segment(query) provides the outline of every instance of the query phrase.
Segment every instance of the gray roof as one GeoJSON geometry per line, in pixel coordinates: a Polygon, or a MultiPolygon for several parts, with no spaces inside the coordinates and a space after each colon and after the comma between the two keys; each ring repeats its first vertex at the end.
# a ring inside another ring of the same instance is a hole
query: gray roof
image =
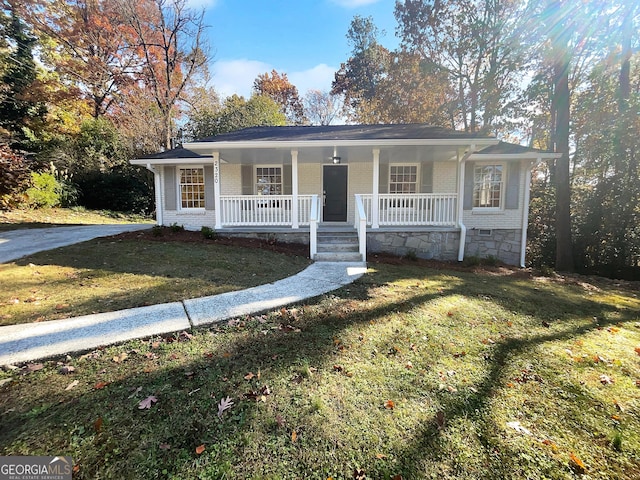
{"type": "Polygon", "coordinates": [[[514,155],[512,154],[535,153],[551,153],[551,152],[524,146],[501,141],[495,145],[491,145],[475,153],[478,154],[491,154],[496,155],[501,154],[514,155]]]}
{"type": "Polygon", "coordinates": [[[491,136],[475,133],[462,132],[441,127],[422,124],[396,124],[392,125],[342,125],[320,126],[274,126],[252,127],[224,134],[199,139],[198,142],[268,141],[307,141],[340,140],[423,139],[454,139],[477,138],[494,138],[491,136]]]}
{"type": "Polygon", "coordinates": [[[197,159],[200,158],[204,158],[204,156],[187,149],[180,147],[174,149],[154,154],[146,155],[140,158],[145,159],[168,159],[191,158],[197,159]]]}

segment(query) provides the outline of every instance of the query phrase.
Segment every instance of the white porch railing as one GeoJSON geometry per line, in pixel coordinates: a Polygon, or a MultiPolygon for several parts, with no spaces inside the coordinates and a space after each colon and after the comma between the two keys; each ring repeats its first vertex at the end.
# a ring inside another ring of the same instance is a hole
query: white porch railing
{"type": "Polygon", "coordinates": [[[362,261],[366,263],[366,242],[367,234],[366,230],[367,224],[367,217],[362,195],[356,194],[355,197],[355,226],[358,232],[359,246],[359,251],[362,261]]]}
{"type": "MultiPolygon", "coordinates": [[[[293,199],[292,195],[265,196],[261,195],[231,195],[220,197],[221,207],[221,222],[224,227],[247,226],[294,226],[292,211],[293,199]]],[[[298,195],[298,217],[296,225],[308,225],[312,199],[313,195],[298,195]]]]}
{"type": "MultiPolygon", "coordinates": [[[[379,194],[379,225],[383,226],[404,225],[447,226],[456,226],[456,211],[457,193],[445,193],[443,194],[379,194]]],[[[372,194],[361,195],[368,225],[372,225],[372,194]]]]}

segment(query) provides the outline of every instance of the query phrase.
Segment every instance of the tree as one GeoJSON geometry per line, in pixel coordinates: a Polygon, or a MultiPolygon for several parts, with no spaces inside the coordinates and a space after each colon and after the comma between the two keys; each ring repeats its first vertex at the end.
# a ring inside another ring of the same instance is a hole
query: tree
{"type": "Polygon", "coordinates": [[[500,121],[505,119],[508,108],[516,98],[527,56],[523,48],[520,24],[522,2],[506,0],[407,0],[396,4],[395,14],[398,21],[398,32],[404,49],[416,53],[447,73],[457,96],[456,110],[454,117],[456,126],[470,132],[481,130],[496,130],[500,121]]]}
{"type": "Polygon", "coordinates": [[[40,33],[47,36],[52,45],[43,50],[43,59],[52,66],[66,84],[74,87],[91,104],[93,118],[108,113],[115,102],[122,86],[132,82],[132,75],[139,66],[140,59],[128,48],[132,40],[130,31],[116,0],[38,0],[33,2],[28,10],[28,17],[40,33]]]}
{"type": "Polygon", "coordinates": [[[255,126],[285,126],[287,121],[278,104],[269,97],[254,94],[249,100],[237,95],[233,95],[225,100],[221,110],[215,113],[205,111],[198,113],[189,119],[186,129],[188,138],[193,139],[200,139],[205,137],[217,135],[255,126]]]}
{"type": "Polygon", "coordinates": [[[3,42],[9,50],[4,59],[6,63],[1,72],[0,81],[0,130],[15,143],[25,146],[28,133],[27,128],[46,114],[46,106],[35,96],[32,87],[37,79],[37,71],[33,53],[37,39],[30,34],[27,27],[22,20],[18,10],[19,4],[15,5],[11,2],[3,2],[2,6],[3,42]],[[10,12],[6,16],[5,11],[10,12]]]}
{"type": "Polygon", "coordinates": [[[343,107],[343,102],[341,96],[333,94],[329,92],[312,89],[307,91],[304,98],[305,116],[312,125],[330,125],[339,115],[343,107]]]}
{"type": "Polygon", "coordinates": [[[352,49],[350,58],[344,63],[336,74],[332,83],[331,94],[344,96],[344,112],[349,120],[359,123],[366,123],[367,113],[370,109],[370,104],[375,101],[378,91],[378,86],[386,74],[389,58],[389,51],[379,43],[378,38],[383,33],[375,25],[372,17],[354,16],[346,36],[352,49]]]}
{"type": "Polygon", "coordinates": [[[288,123],[294,125],[301,125],[307,122],[304,113],[304,108],[296,86],[290,83],[286,73],[280,74],[274,69],[271,73],[265,73],[259,76],[254,80],[253,87],[254,92],[260,95],[265,96],[270,98],[280,105],[282,113],[286,116],[288,123]]]}
{"type": "Polygon", "coordinates": [[[145,0],[134,3],[124,0],[118,0],[122,14],[128,19],[133,32],[134,40],[133,45],[135,53],[142,57],[143,63],[137,79],[142,84],[155,103],[160,114],[162,133],[162,143],[165,149],[171,149],[176,110],[183,97],[185,89],[206,66],[210,56],[205,36],[204,11],[198,13],[187,7],[187,0],[145,0]]]}
{"type": "Polygon", "coordinates": [[[12,150],[8,145],[0,144],[0,210],[5,210],[11,208],[20,201],[20,196],[29,185],[30,173],[27,163],[22,155],[12,150]]]}

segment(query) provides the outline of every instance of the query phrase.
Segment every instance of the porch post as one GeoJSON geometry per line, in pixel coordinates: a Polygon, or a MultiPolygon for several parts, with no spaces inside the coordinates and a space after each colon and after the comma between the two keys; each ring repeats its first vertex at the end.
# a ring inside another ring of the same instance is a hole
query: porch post
{"type": "Polygon", "coordinates": [[[293,197],[291,210],[292,220],[292,228],[295,229],[299,228],[299,221],[298,188],[298,151],[291,149],[292,173],[292,197],[293,197]]]}
{"type": "Polygon", "coordinates": [[[222,228],[222,219],[220,187],[221,186],[220,177],[220,165],[219,152],[215,151],[212,155],[213,156],[214,184],[214,198],[215,220],[215,228],[218,229],[222,228]]]}
{"type": "Polygon", "coordinates": [[[380,149],[372,149],[373,157],[373,178],[372,201],[371,213],[372,217],[372,228],[377,229],[379,228],[379,159],[380,149]]]}

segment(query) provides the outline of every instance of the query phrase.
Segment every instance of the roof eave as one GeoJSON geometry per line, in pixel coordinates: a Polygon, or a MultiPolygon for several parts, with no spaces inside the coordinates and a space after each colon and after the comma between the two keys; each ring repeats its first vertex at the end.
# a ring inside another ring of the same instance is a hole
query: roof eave
{"type": "Polygon", "coordinates": [[[476,152],[469,156],[469,160],[484,160],[488,159],[503,160],[547,160],[556,159],[561,157],[561,153],[537,152],[511,153],[496,154],[476,152]]]}
{"type": "Polygon", "coordinates": [[[209,152],[213,151],[235,149],[289,149],[319,147],[364,147],[369,146],[373,148],[397,146],[464,146],[473,145],[477,147],[496,145],[500,141],[492,138],[457,138],[455,139],[379,139],[357,140],[315,140],[293,141],[269,140],[259,140],[231,142],[227,141],[217,142],[197,142],[187,143],[183,145],[190,150],[200,152],[205,151],[209,152]]]}

